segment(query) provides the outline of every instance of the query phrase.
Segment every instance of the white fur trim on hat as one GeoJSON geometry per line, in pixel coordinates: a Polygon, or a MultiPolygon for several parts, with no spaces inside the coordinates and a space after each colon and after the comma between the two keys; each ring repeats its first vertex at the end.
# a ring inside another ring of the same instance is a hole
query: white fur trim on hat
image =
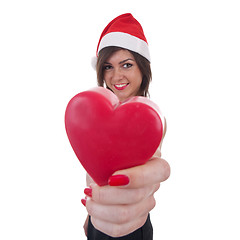
{"type": "Polygon", "coordinates": [[[92,56],[91,63],[91,64],[94,70],[96,70],[97,61],[97,57],[95,55],[93,58],[92,56]]]}
{"type": "Polygon", "coordinates": [[[150,55],[148,45],[146,42],[141,39],[126,33],[120,32],[112,32],[107,34],[101,39],[101,41],[98,50],[98,54],[101,49],[102,49],[109,46],[117,46],[136,52],[143,56],[150,61],[150,55]]]}

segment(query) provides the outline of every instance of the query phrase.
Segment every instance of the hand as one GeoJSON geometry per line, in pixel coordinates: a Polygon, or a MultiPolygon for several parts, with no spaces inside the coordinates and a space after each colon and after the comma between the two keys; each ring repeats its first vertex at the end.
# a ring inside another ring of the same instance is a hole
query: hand
{"type": "Polygon", "coordinates": [[[119,237],[124,236],[134,231],[143,226],[147,218],[148,214],[155,206],[155,202],[154,193],[160,188],[160,183],[166,180],[170,174],[170,168],[167,162],[161,158],[155,156],[144,165],[143,165],[115,172],[111,178],[110,185],[117,185],[116,178],[129,179],[129,184],[122,186],[109,186],[109,185],[101,187],[94,183],[90,184],[90,188],[84,189],[88,196],[86,203],[86,208],[91,218],[92,223],[96,229],[112,237],[119,237]]]}

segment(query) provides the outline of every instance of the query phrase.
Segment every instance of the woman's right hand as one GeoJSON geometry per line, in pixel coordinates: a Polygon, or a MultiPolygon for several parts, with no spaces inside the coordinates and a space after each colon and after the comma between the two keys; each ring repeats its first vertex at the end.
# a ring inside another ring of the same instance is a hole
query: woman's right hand
{"type": "Polygon", "coordinates": [[[117,185],[113,186],[106,186],[100,187],[96,184],[92,183],[86,192],[90,193],[85,205],[89,215],[90,215],[93,226],[100,231],[112,237],[120,237],[128,234],[143,226],[147,218],[148,214],[155,206],[155,202],[154,193],[160,188],[160,183],[166,180],[170,174],[170,166],[164,159],[155,156],[146,163],[146,164],[139,166],[115,172],[112,177],[117,176],[124,176],[128,178],[130,182],[126,185],[120,186],[117,185]]]}

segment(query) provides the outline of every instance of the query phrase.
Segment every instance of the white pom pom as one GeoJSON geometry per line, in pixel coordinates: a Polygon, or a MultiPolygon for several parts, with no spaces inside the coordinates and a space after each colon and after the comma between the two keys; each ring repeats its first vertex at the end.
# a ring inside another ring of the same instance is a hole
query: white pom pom
{"type": "Polygon", "coordinates": [[[93,58],[92,56],[91,63],[91,64],[94,70],[96,70],[97,61],[97,57],[95,55],[93,58]]]}

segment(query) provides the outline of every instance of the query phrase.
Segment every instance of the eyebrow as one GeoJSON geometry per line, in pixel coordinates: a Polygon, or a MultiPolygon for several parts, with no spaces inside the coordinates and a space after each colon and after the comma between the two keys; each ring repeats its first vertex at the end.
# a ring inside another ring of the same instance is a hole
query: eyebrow
{"type": "Polygon", "coordinates": [[[134,59],[130,58],[124,60],[118,63],[121,64],[128,61],[129,60],[134,61],[134,59]]]}
{"type": "MultiPolygon", "coordinates": [[[[136,61],[134,59],[130,58],[123,60],[118,63],[121,64],[122,64],[130,60],[132,61],[136,61]]],[[[104,62],[104,64],[110,64],[112,63],[104,62]]]]}

